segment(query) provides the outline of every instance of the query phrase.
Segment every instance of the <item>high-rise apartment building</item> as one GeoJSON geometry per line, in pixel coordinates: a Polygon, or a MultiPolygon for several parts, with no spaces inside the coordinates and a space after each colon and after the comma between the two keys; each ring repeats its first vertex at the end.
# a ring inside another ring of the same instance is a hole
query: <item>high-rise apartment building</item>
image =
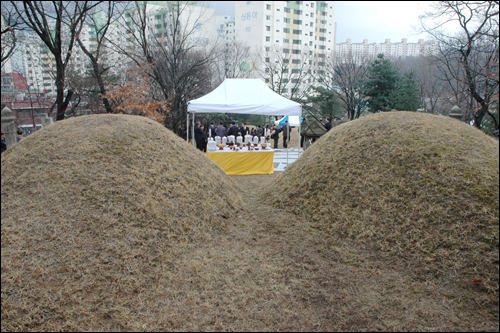
{"type": "Polygon", "coordinates": [[[381,53],[390,58],[399,58],[424,56],[436,52],[436,45],[434,41],[424,41],[423,39],[419,39],[417,43],[408,43],[406,37],[399,43],[392,43],[388,38],[382,43],[368,43],[367,38],[361,43],[352,43],[351,39],[347,39],[345,43],[336,44],[336,54],[341,57],[341,56],[349,54],[354,55],[360,55],[366,57],[375,57],[381,53]]]}
{"type": "MultiPolygon", "coordinates": [[[[303,61],[310,67],[334,56],[336,39],[335,8],[334,1],[235,1],[235,23],[236,39],[245,42],[256,55],[266,55],[262,61],[270,63],[279,62],[278,58],[289,54],[291,59],[281,59],[291,63],[285,70],[297,75],[286,79],[301,84],[301,89],[311,83],[311,78],[304,82],[299,82],[305,77],[300,75],[302,71],[311,71],[311,67],[305,69],[303,61]]],[[[262,71],[266,63],[254,62],[254,71],[262,71]]],[[[266,83],[272,85],[271,79],[266,79],[266,83]]],[[[293,89],[298,89],[296,84],[293,89]]],[[[283,94],[288,92],[284,89],[283,94]]]]}

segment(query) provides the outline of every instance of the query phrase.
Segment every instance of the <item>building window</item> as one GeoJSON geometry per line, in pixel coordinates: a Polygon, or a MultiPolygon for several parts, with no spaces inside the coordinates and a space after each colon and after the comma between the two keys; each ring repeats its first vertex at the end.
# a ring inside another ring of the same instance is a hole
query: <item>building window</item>
{"type": "MultiPolygon", "coordinates": [[[[289,73],[289,69],[287,68],[286,68],[282,70],[282,73],[289,73]]],[[[284,79],[287,80],[284,82],[288,82],[288,79],[284,79]]]]}
{"type": "Polygon", "coordinates": [[[326,46],[324,45],[319,45],[319,49],[326,49],[326,46]]]}
{"type": "Polygon", "coordinates": [[[270,58],[268,57],[266,57],[265,60],[266,63],[269,63],[270,62],[270,58]]]}
{"type": "Polygon", "coordinates": [[[283,49],[283,53],[285,54],[289,54],[290,53],[290,49],[286,48],[287,49],[283,49]]]}
{"type": "Polygon", "coordinates": [[[269,4],[267,4],[266,7],[267,10],[271,10],[271,5],[269,4]]]}
{"type": "Polygon", "coordinates": [[[293,40],[293,44],[301,44],[301,40],[293,40]]]}
{"type": "Polygon", "coordinates": [[[301,15],[302,15],[302,10],[300,10],[294,9],[294,14],[301,15]]]}
{"type": "Polygon", "coordinates": [[[293,24],[301,25],[302,24],[302,20],[293,20],[293,24]]]}
{"type": "Polygon", "coordinates": [[[292,69],[292,74],[296,74],[301,72],[300,71],[299,69],[292,69]]]}
{"type": "Polygon", "coordinates": [[[290,19],[288,18],[284,18],[284,22],[286,23],[290,23],[290,19]]]}
{"type": "Polygon", "coordinates": [[[266,36],[266,41],[269,42],[270,40],[270,36],[266,36]]]}
{"type": "Polygon", "coordinates": [[[270,47],[265,47],[265,51],[268,52],[270,51],[270,47]]]}
{"type": "Polygon", "coordinates": [[[289,43],[289,39],[284,38],[283,41],[283,43],[289,43]]]}
{"type": "Polygon", "coordinates": [[[291,82],[294,83],[299,83],[300,81],[300,79],[292,79],[291,82]]]}
{"type": "Polygon", "coordinates": [[[290,33],[290,29],[286,28],[283,29],[284,33],[290,33]]]}
{"type": "Polygon", "coordinates": [[[293,59],[292,62],[294,64],[300,64],[300,59],[293,59]]]}
{"type": "Polygon", "coordinates": [[[320,27],[319,32],[324,33],[328,32],[327,31],[327,29],[321,28],[320,27]]]}
{"type": "Polygon", "coordinates": [[[266,15],[266,20],[271,20],[271,16],[270,15],[266,15]]]}
{"type": "Polygon", "coordinates": [[[286,8],[285,6],[284,10],[286,13],[290,13],[291,12],[290,8],[286,8]]]}
{"type": "Polygon", "coordinates": [[[155,15],[155,19],[158,20],[162,19],[161,18],[161,15],[155,15]]]}
{"type": "Polygon", "coordinates": [[[271,29],[271,27],[270,26],[266,26],[266,31],[270,31],[271,29]]]}
{"type": "Polygon", "coordinates": [[[302,34],[302,31],[300,30],[295,30],[294,28],[293,33],[294,34],[302,34]]]}
{"type": "Polygon", "coordinates": [[[322,41],[326,41],[326,37],[319,37],[319,40],[322,41]]]}
{"type": "Polygon", "coordinates": [[[283,63],[288,64],[289,63],[289,59],[283,59],[283,63]]]}
{"type": "Polygon", "coordinates": [[[297,50],[295,49],[291,51],[293,52],[291,53],[296,54],[301,54],[301,50],[297,50]]]}

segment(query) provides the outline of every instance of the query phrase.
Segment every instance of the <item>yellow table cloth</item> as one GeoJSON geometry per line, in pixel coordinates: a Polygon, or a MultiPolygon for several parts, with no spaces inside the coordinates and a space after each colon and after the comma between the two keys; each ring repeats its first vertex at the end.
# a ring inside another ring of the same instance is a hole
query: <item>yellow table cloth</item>
{"type": "Polygon", "coordinates": [[[215,152],[207,152],[207,157],[213,161],[228,175],[266,175],[274,173],[274,165],[273,161],[274,157],[274,150],[269,149],[254,151],[249,151],[245,147],[243,151],[235,152],[229,150],[226,147],[223,151],[219,150],[215,152]]]}

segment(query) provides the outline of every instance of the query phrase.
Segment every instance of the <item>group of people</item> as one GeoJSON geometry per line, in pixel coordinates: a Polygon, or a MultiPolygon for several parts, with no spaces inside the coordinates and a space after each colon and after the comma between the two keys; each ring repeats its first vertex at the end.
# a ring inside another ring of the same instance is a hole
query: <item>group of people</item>
{"type": "Polygon", "coordinates": [[[215,127],[213,120],[206,131],[204,125],[199,122],[195,126],[194,131],[197,148],[205,152],[206,152],[207,143],[210,137],[215,139],[215,135],[221,137],[234,135],[235,137],[240,136],[244,137],[249,134],[260,138],[265,137],[268,143],[272,138],[274,141],[274,149],[278,149],[278,144],[280,133],[283,133],[283,145],[286,149],[288,134],[291,130],[287,121],[284,127],[273,125],[270,129],[269,125],[260,125],[251,129],[243,122],[241,127],[238,126],[238,122],[233,121],[228,129],[224,126],[224,122],[220,122],[219,126],[215,127]]]}
{"type": "MultiPolygon", "coordinates": [[[[1,153],[2,153],[7,150],[7,145],[5,135],[2,131],[1,136],[1,143],[0,147],[1,149],[1,153]]],[[[21,129],[18,129],[16,134],[16,142],[18,142],[22,139],[23,133],[21,129]]]]}

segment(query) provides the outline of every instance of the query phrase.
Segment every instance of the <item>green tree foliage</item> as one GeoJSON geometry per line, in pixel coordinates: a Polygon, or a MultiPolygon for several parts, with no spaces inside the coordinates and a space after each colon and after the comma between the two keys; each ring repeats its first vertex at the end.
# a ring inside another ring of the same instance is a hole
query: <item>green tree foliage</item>
{"type": "Polygon", "coordinates": [[[385,59],[383,54],[379,54],[376,60],[371,63],[368,72],[368,79],[362,89],[362,93],[368,97],[369,112],[388,111],[394,107],[394,100],[393,102],[394,93],[398,79],[398,73],[392,68],[392,64],[389,59],[385,59]]]}
{"type": "Polygon", "coordinates": [[[412,111],[417,111],[417,109],[421,108],[423,104],[422,93],[420,87],[420,83],[416,77],[415,73],[412,71],[406,72],[403,76],[399,76],[397,82],[397,87],[394,93],[392,98],[393,102],[393,108],[397,110],[412,111]]]}
{"type": "Polygon", "coordinates": [[[311,90],[316,94],[313,96],[306,94],[307,100],[308,103],[312,103],[312,111],[324,118],[328,117],[333,120],[335,117],[340,118],[344,117],[346,113],[341,107],[339,102],[334,91],[318,86],[319,87],[311,86],[311,90]]]}

